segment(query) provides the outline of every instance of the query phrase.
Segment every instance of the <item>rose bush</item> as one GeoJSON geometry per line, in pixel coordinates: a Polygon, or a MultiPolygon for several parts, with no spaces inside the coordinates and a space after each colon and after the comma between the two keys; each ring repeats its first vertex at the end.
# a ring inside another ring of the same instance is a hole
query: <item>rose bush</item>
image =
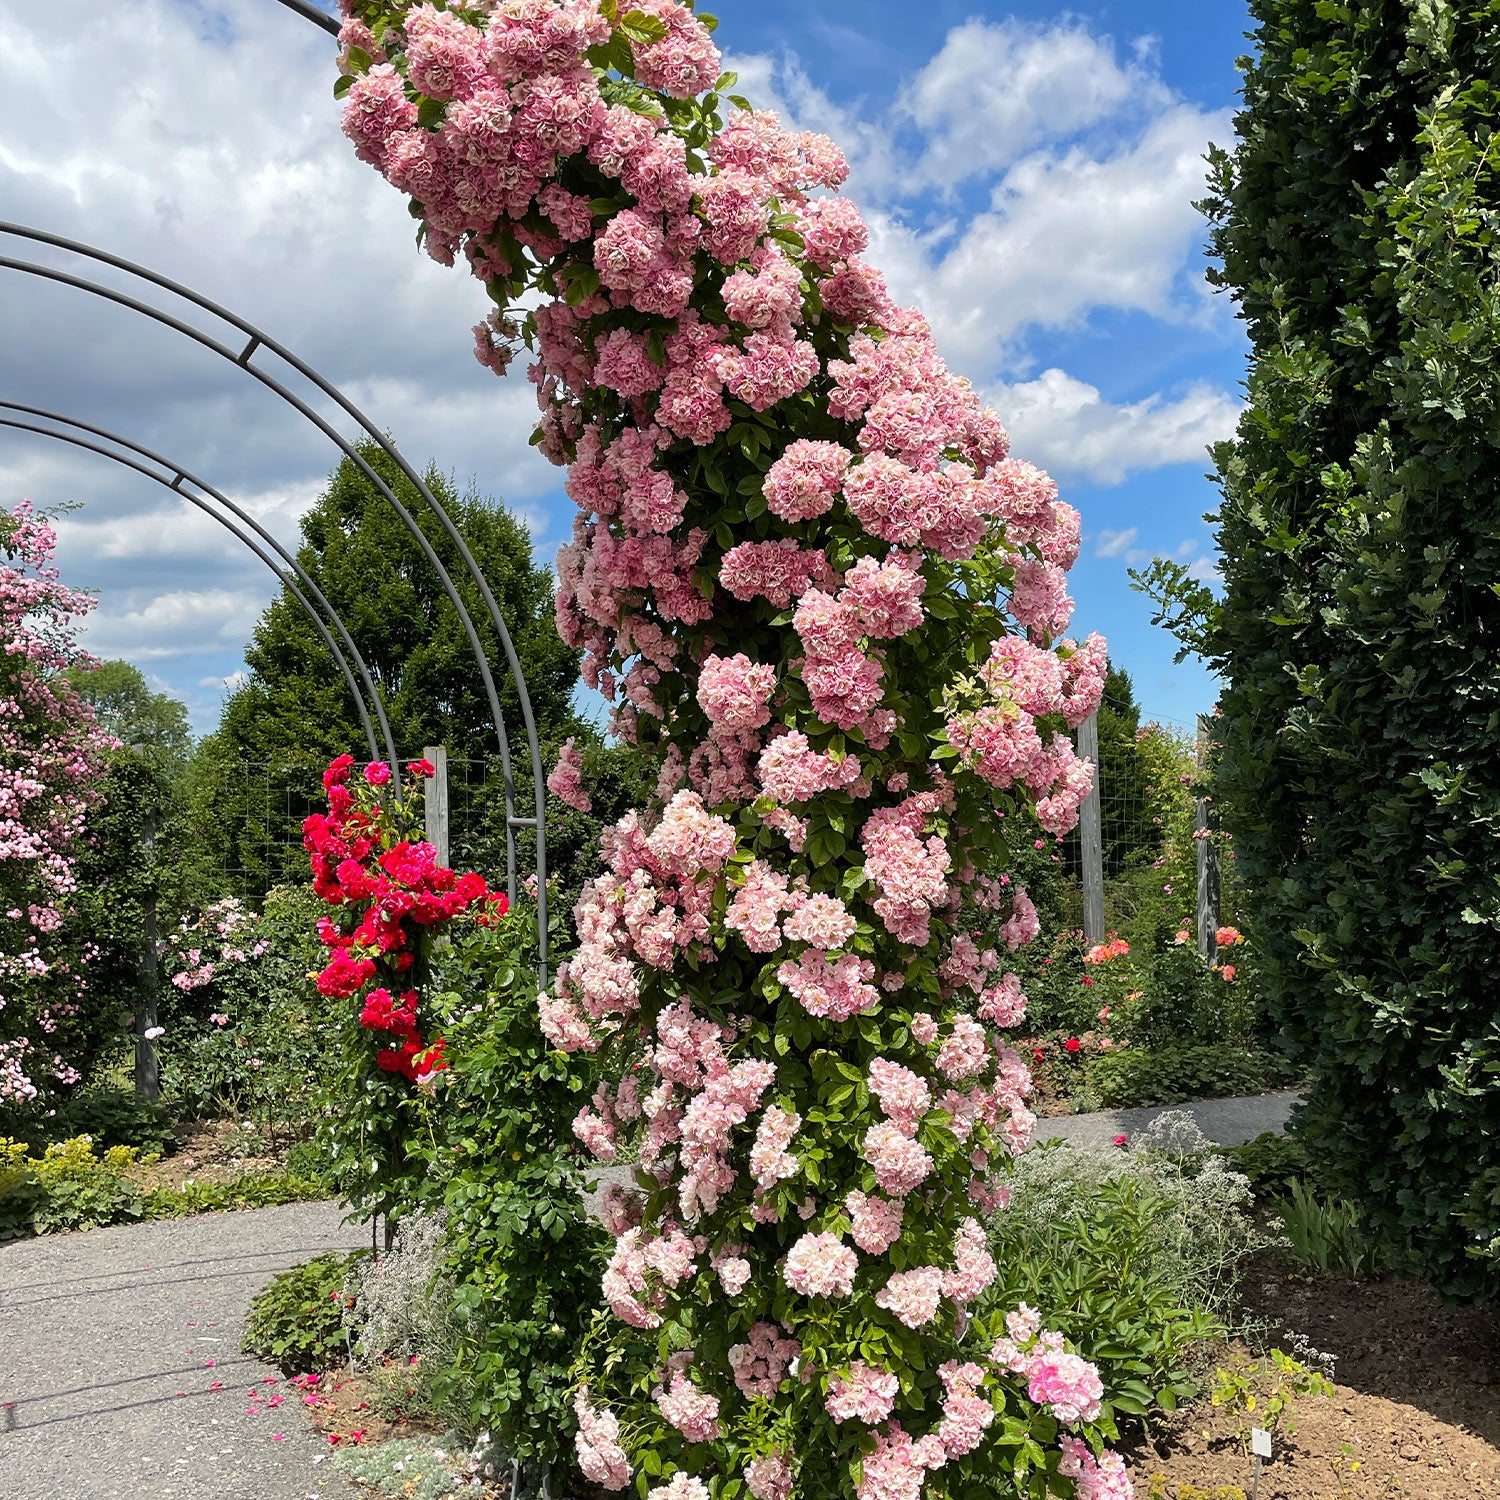
{"type": "MultiPolygon", "coordinates": [[[[310,815],[304,825],[304,844],[310,856],[314,891],[337,914],[319,919],[317,933],[329,956],[315,979],[319,994],[339,1005],[340,1042],[331,1084],[341,1105],[323,1121],[321,1132],[336,1183],[365,1214],[385,1213],[389,1237],[392,1213],[421,1197],[422,1157],[407,1144],[414,1132],[411,1106],[418,1091],[431,1091],[449,1065],[426,998],[436,939],[458,918],[488,921],[504,915],[509,903],[476,874],[459,875],[438,863],[433,845],[412,835],[420,825],[420,796],[399,796],[389,766],[375,761],[355,777],[353,756],[343,754],[331,763],[323,776],[329,811],[310,815]]],[[[408,777],[419,787],[435,770],[423,759],[407,765],[408,777]]]]}
{"type": "Polygon", "coordinates": [[[86,969],[92,954],[86,935],[68,926],[77,884],[76,866],[105,757],[117,744],[99,729],[93,709],[60,674],[88,660],[74,641],[77,624],[94,606],[94,598],[63,585],[53,561],[57,533],[27,501],[9,512],[0,511],[0,1117],[44,1109],[79,1081],[86,1063],[114,1028],[102,1021],[86,969]]]}
{"type": "MultiPolygon", "coordinates": [[[[613,1316],[588,1342],[576,1405],[583,1472],[596,1482],[669,1500],[754,1496],[1128,1495],[1096,1372],[1026,1308],[979,1306],[996,1273],[978,1216],[1004,1201],[1004,1163],[1029,1140],[1028,1069],[998,1033],[1024,1017],[1022,987],[1000,958],[1036,936],[1035,907],[1008,875],[1021,851],[1071,830],[1091,777],[1066,735],[1101,699],[1105,643],[1065,638],[1080,519],[1043,472],[1009,456],[1001,423],[941,361],[926,322],[889,298],[857,211],[835,195],[848,170],[836,147],[730,96],[707,20],[671,0],[514,0],[462,9],[348,0],[343,31],[345,128],[360,154],[409,197],[429,254],[470,264],[497,306],[476,332],[478,358],[502,373],[522,341],[537,351],[538,447],[568,472],[580,516],[559,561],[558,628],[584,651],[584,678],[614,702],[613,731],[659,771],[656,797],[615,826],[577,912],[580,946],[539,1001],[543,1030],[559,1049],[599,1053],[609,1076],[573,1128],[602,1161],[634,1139],[637,1187],[608,1195],[604,1216],[617,1241],[601,1288],[613,1316]]],[[[552,780],[553,794],[582,804],[588,790],[571,755],[552,780]]],[[[353,958],[332,981],[351,990],[371,978],[353,958]]]]}
{"type": "Polygon", "coordinates": [[[177,1114],[191,1118],[243,1117],[253,1120],[270,1141],[299,1139],[311,1131],[339,1062],[339,1022],[307,977],[320,966],[324,950],[312,928],[323,906],[306,888],[274,887],[258,912],[229,897],[184,916],[167,936],[163,956],[164,982],[158,1016],[165,1031],[159,1042],[164,1092],[177,1114]]]}

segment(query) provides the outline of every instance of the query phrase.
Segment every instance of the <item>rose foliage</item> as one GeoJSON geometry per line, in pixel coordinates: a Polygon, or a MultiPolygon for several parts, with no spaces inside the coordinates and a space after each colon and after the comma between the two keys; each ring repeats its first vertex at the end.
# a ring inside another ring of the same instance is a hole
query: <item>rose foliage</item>
{"type": "MultiPolygon", "coordinates": [[[[835,194],[848,169],[837,148],[731,96],[707,20],[672,1],[520,0],[460,9],[349,0],[343,33],[345,128],[360,154],[408,196],[429,254],[470,264],[497,306],[477,332],[479,359],[501,373],[522,341],[534,349],[541,451],[567,468],[579,518],[559,561],[558,627],[615,708],[613,730],[660,773],[655,798],[615,826],[576,914],[581,944],[540,1004],[543,1029],[559,1049],[598,1053],[610,1075],[573,1128],[603,1161],[634,1135],[637,1186],[605,1199],[615,1247],[601,1287],[611,1315],[588,1345],[577,1403],[580,1464],[594,1482],[664,1500],[954,1496],[1130,1493],[1120,1460],[1107,1452],[1099,1376],[1029,1309],[979,1306],[997,1274],[978,1215],[1004,1201],[1004,1163],[1029,1140],[1028,1070],[1000,1034],[1025,1014],[1020,986],[999,957],[1036,934],[1034,905],[1007,877],[1014,850],[1071,829],[1091,777],[1066,734],[1099,704],[1105,643],[1065,639],[1080,520],[1044,473],[1008,455],[1001,423],[940,360],[925,320],[889,299],[858,212],[835,194]]],[[[571,757],[552,784],[559,797],[588,795],[571,757]]]]}
{"type": "Polygon", "coordinates": [[[95,605],[92,597],[63,585],[53,561],[57,534],[46,518],[25,502],[9,513],[0,509],[0,1113],[39,1107],[80,1080],[82,1066],[96,1048],[99,1026],[87,972],[90,948],[68,924],[78,883],[76,868],[106,754],[117,744],[99,728],[94,711],[60,674],[87,660],[74,641],[77,624],[95,605]]]}

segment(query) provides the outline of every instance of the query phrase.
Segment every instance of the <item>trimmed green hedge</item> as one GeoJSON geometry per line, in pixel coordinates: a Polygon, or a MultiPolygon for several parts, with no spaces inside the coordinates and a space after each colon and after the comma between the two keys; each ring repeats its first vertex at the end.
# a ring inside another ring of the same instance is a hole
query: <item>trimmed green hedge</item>
{"type": "Polygon", "coordinates": [[[1283,1046],[1313,1083],[1300,1134],[1329,1190],[1356,1199],[1393,1266],[1463,1298],[1500,1293],[1500,764],[1500,157],[1500,0],[1364,3],[1252,0],[1257,56],[1247,61],[1237,152],[1215,154],[1211,202],[1218,284],[1233,291],[1254,347],[1247,403],[1235,440],[1218,448],[1222,603],[1162,562],[1143,580],[1169,623],[1225,677],[1215,799],[1249,890],[1253,932],[1283,1046]]]}

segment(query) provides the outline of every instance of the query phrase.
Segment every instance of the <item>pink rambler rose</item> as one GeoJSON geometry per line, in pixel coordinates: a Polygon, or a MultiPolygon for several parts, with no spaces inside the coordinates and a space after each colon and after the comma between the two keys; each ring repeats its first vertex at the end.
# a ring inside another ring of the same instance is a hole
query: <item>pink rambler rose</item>
{"type": "Polygon", "coordinates": [[[890,1415],[899,1386],[898,1377],[886,1370],[855,1361],[851,1366],[847,1376],[835,1375],[830,1380],[824,1407],[837,1423],[857,1420],[873,1426],[890,1415]]]}
{"type": "Polygon", "coordinates": [[[1101,1408],[1103,1386],[1095,1367],[1077,1355],[1043,1348],[1029,1358],[1025,1370],[1030,1398],[1039,1404],[1047,1406],[1060,1421],[1071,1424],[1096,1420],[1101,1408]]]}
{"type": "Polygon", "coordinates": [[[783,1278],[793,1290],[808,1296],[848,1297],[853,1289],[853,1280],[858,1268],[858,1258],[855,1252],[844,1245],[838,1236],[828,1233],[804,1234],[788,1253],[782,1269],[783,1278]]]}

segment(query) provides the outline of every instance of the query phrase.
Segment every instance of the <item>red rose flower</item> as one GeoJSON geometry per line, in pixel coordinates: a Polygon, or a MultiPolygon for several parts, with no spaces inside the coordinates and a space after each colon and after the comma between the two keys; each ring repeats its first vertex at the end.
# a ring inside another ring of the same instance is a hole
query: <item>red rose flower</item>
{"type": "Polygon", "coordinates": [[[319,992],[329,998],[346,998],[353,995],[375,975],[375,964],[366,959],[354,960],[346,950],[339,949],[334,951],[328,964],[318,976],[316,981],[319,992]]]}
{"type": "Polygon", "coordinates": [[[323,775],[323,784],[326,791],[330,791],[335,785],[341,785],[346,781],[354,763],[353,756],[349,754],[344,754],[334,758],[323,775]]]}
{"type": "Polygon", "coordinates": [[[1066,1051],[1070,1053],[1076,1053],[1080,1051],[1082,1044],[1080,1040],[1074,1036],[1065,1041],[1064,1046],[1066,1051]]]}

